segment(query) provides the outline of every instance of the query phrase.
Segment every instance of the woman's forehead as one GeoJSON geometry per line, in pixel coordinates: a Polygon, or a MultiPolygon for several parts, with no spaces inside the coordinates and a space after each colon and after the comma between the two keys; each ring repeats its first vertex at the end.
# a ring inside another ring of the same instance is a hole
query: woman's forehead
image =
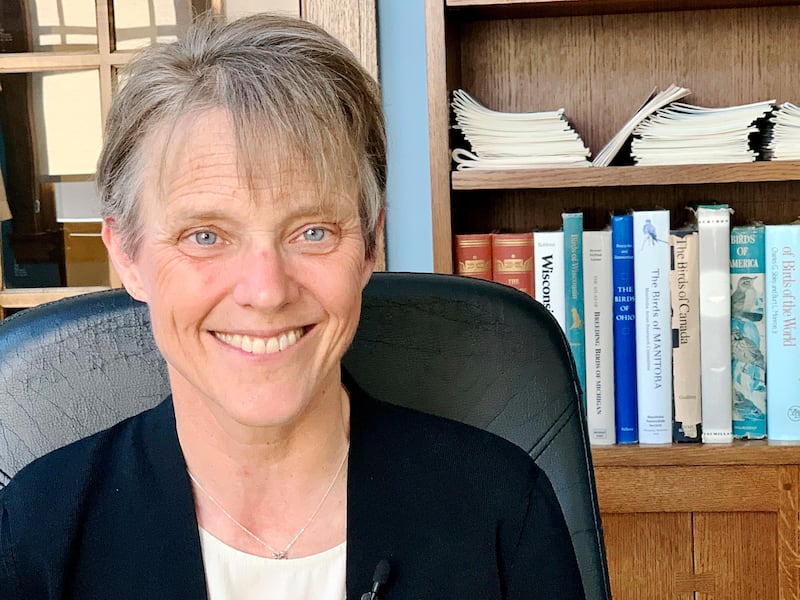
{"type": "Polygon", "coordinates": [[[169,128],[163,127],[152,135],[144,151],[149,163],[149,181],[159,181],[158,196],[169,197],[186,190],[246,194],[255,199],[261,197],[290,197],[311,194],[321,199],[336,200],[335,204],[355,198],[358,192],[357,179],[352,168],[343,161],[338,167],[317,163],[292,146],[290,140],[275,140],[270,143],[262,143],[275,135],[266,130],[257,144],[247,143],[257,137],[250,135],[243,140],[237,137],[225,110],[213,110],[182,119],[169,128]]]}

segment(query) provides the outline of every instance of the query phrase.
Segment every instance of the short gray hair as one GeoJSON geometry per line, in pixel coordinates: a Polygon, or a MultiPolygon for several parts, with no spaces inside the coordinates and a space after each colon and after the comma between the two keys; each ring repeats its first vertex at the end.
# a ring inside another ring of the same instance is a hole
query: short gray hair
{"type": "Polygon", "coordinates": [[[173,128],[185,116],[220,108],[230,116],[240,158],[250,184],[264,160],[277,160],[286,168],[299,161],[324,189],[332,179],[340,184],[355,176],[359,187],[359,213],[368,259],[375,255],[379,216],[385,205],[386,169],[385,125],[377,84],[345,46],[321,28],[297,18],[260,14],[225,23],[221,19],[205,17],[196,22],[178,42],[148,47],[129,63],[122,74],[124,85],[114,99],[107,121],[104,145],[98,162],[97,181],[104,217],[113,218],[115,229],[121,234],[123,251],[134,258],[142,235],[138,202],[144,183],[144,145],[156,132],[173,128]]]}

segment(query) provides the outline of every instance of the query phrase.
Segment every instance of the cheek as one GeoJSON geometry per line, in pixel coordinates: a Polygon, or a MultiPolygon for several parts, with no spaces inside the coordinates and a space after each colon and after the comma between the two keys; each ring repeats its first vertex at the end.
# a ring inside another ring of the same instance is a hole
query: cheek
{"type": "Polygon", "coordinates": [[[192,305],[203,299],[215,297],[226,284],[223,277],[233,270],[211,261],[197,261],[177,253],[166,251],[154,255],[150,263],[151,267],[146,270],[146,277],[151,296],[154,301],[162,300],[167,304],[178,306],[192,305]]]}

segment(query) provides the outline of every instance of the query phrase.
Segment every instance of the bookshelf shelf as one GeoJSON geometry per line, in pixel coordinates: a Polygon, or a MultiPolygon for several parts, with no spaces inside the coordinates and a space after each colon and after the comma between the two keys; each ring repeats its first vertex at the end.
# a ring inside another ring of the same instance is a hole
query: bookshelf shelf
{"type": "Polygon", "coordinates": [[[660,12],[733,8],[759,7],[791,5],[797,3],[790,0],[493,0],[446,0],[446,7],[453,10],[455,16],[468,19],[531,18],[597,15],[627,13],[660,12]]]}
{"type": "Polygon", "coordinates": [[[646,167],[638,166],[510,170],[484,171],[452,171],[452,190],[530,189],[635,186],[677,185],[721,183],[736,183],[786,181],[800,181],[800,161],[766,161],[743,164],[674,165],[646,167]]]}
{"type": "Polygon", "coordinates": [[[730,444],[680,444],[644,446],[640,445],[600,447],[592,446],[593,463],[596,468],[613,467],[643,467],[741,465],[797,465],[800,461],[800,443],[776,443],[763,440],[737,441],[730,444]]]}

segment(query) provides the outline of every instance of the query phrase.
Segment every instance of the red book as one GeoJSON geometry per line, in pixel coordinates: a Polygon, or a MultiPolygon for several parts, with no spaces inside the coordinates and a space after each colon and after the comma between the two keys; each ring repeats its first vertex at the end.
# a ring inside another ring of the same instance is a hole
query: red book
{"type": "Polygon", "coordinates": [[[492,234],[493,280],[511,286],[532,296],[534,295],[533,282],[533,233],[523,233],[521,234],[492,234]]]}
{"type": "Polygon", "coordinates": [[[456,264],[455,274],[474,277],[488,280],[492,280],[492,234],[487,234],[462,234],[454,236],[454,240],[456,264]]]}

